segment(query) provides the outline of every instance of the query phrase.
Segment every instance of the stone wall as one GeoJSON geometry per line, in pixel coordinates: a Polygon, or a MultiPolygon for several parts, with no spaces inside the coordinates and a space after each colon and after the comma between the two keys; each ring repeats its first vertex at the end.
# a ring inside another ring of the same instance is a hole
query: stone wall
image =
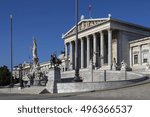
{"type": "MultiPolygon", "coordinates": [[[[136,73],[131,72],[117,71],[111,71],[107,70],[106,73],[106,81],[114,81],[123,80],[136,79],[142,77],[143,77],[143,75],[136,73]],[[125,77],[126,75],[126,79],[125,77]]],[[[90,70],[86,69],[84,70],[80,70],[80,75],[82,78],[84,83],[85,82],[97,82],[104,81],[104,71],[102,70],[93,70],[93,79],[92,76],[90,73],[90,70]]],[[[66,71],[68,72],[63,72],[61,73],[61,77],[62,79],[67,78],[73,78],[74,76],[74,71],[66,71]]]]}
{"type": "Polygon", "coordinates": [[[104,90],[113,89],[120,88],[128,86],[133,85],[133,83],[136,83],[147,80],[147,78],[145,77],[143,77],[139,79],[130,80],[122,81],[117,81],[101,82],[92,82],[76,83],[57,83],[57,92],[59,93],[63,93],[78,92],[84,92],[89,91],[104,90]]]}

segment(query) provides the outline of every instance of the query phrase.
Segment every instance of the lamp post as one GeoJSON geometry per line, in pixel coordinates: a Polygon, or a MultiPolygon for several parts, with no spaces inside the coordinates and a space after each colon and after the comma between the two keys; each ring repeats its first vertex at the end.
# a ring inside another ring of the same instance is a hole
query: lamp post
{"type": "Polygon", "coordinates": [[[76,57],[75,55],[75,62],[76,60],[75,65],[75,75],[74,80],[75,82],[79,82],[83,81],[80,79],[79,72],[79,57],[78,53],[79,55],[78,41],[78,0],[76,0],[76,37],[75,46],[76,52],[75,50],[76,54],[75,52],[76,57]]]}
{"type": "Polygon", "coordinates": [[[11,70],[11,74],[10,83],[10,87],[13,87],[13,78],[12,74],[13,70],[13,57],[12,44],[12,15],[10,15],[10,58],[11,70]]]}
{"type": "Polygon", "coordinates": [[[19,64],[20,76],[19,83],[20,81],[20,88],[21,90],[23,85],[22,82],[22,69],[23,65],[21,64],[19,64]]]}

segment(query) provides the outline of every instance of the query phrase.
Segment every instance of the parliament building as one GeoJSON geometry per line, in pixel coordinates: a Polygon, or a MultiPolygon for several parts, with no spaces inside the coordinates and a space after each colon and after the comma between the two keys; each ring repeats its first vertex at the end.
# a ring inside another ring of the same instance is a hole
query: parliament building
{"type": "MultiPolygon", "coordinates": [[[[116,70],[120,70],[121,66],[121,62],[124,61],[132,71],[137,70],[141,71],[146,69],[150,69],[150,28],[146,27],[136,24],[112,18],[109,16],[108,18],[104,18],[88,19],[81,18],[81,19],[78,24],[78,36],[79,60],[80,74],[83,79],[84,77],[84,81],[87,82],[92,81],[87,78],[87,75],[91,75],[91,72],[89,72],[90,66],[92,64],[94,68],[93,67],[94,72],[92,74],[94,77],[95,81],[99,81],[100,79],[98,78],[103,77],[103,73],[101,74],[102,71],[107,70],[111,72],[112,71],[113,73],[113,68],[112,68],[114,63],[116,64],[117,68],[116,70]]],[[[58,56],[59,59],[61,59],[62,63],[60,66],[61,70],[62,78],[70,77],[74,77],[75,65],[75,56],[76,50],[75,46],[76,34],[76,25],[69,30],[69,31],[62,35],[63,40],[64,40],[65,49],[65,53],[58,56]]],[[[40,63],[40,65],[41,71],[45,74],[47,74],[50,68],[50,62],[48,61],[49,62],[40,63]]],[[[30,64],[23,64],[22,73],[23,76],[29,73],[31,68],[30,64]]],[[[13,76],[18,78],[20,74],[20,70],[18,66],[13,68],[13,76]]],[[[117,80],[115,76],[110,75],[111,77],[111,81],[113,76],[115,80],[117,80]]]]}

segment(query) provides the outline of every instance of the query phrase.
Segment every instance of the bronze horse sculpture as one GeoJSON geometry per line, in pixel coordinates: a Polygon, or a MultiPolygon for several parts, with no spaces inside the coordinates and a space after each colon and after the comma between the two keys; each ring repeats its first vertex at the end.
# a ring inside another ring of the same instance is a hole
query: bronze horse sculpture
{"type": "Polygon", "coordinates": [[[51,55],[50,61],[51,67],[52,69],[52,66],[57,67],[62,63],[60,59],[57,58],[56,54],[52,54],[54,55],[51,55]]]}

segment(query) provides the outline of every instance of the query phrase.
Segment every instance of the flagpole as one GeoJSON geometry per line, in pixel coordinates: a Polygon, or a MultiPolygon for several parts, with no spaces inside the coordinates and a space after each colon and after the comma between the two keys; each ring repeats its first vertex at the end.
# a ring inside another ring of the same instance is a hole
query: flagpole
{"type": "Polygon", "coordinates": [[[13,56],[12,43],[12,15],[10,15],[10,61],[11,67],[10,65],[11,69],[11,74],[10,83],[10,87],[13,87],[13,56]]]}
{"type": "Polygon", "coordinates": [[[80,79],[79,72],[79,54],[78,41],[78,0],[76,0],[76,35],[75,48],[76,49],[75,54],[76,55],[75,58],[75,75],[74,80],[75,82],[79,82],[83,81],[80,79]]]}
{"type": "Polygon", "coordinates": [[[88,7],[89,13],[89,18],[92,19],[92,6],[93,5],[89,4],[89,9],[88,7]]]}

